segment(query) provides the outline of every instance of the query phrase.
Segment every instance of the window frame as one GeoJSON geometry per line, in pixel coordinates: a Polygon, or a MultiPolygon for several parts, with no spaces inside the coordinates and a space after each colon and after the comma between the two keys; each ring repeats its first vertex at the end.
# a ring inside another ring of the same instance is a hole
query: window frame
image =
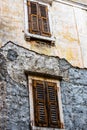
{"type": "Polygon", "coordinates": [[[40,127],[35,126],[34,113],[34,106],[33,93],[33,89],[32,82],[33,80],[37,80],[41,81],[48,82],[56,83],[57,85],[57,95],[58,99],[59,111],[60,121],[63,125],[64,126],[63,112],[62,107],[61,95],[60,88],[60,82],[57,80],[44,78],[40,77],[33,76],[29,75],[31,76],[28,75],[28,82],[29,96],[30,110],[30,125],[32,130],[66,130],[64,128],[62,129],[58,128],[54,128],[40,127]]]}
{"type": "Polygon", "coordinates": [[[52,29],[52,24],[50,10],[50,5],[47,3],[41,2],[37,0],[30,0],[32,2],[37,2],[39,4],[47,6],[48,10],[48,11],[49,25],[51,37],[47,36],[44,36],[30,33],[29,30],[28,17],[28,7],[27,3],[29,0],[24,0],[24,29],[25,37],[26,41],[28,38],[30,41],[30,38],[33,38],[41,40],[48,41],[54,43],[55,43],[55,39],[52,33],[53,32],[52,29]]]}

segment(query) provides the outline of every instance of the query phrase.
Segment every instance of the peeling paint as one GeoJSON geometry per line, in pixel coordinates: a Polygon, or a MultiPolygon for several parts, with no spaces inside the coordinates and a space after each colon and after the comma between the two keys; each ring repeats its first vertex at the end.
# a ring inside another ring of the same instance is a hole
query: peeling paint
{"type": "Polygon", "coordinates": [[[67,40],[71,43],[77,42],[78,44],[78,40],[76,38],[72,37],[72,34],[71,33],[67,31],[68,32],[64,32],[58,33],[63,36],[63,38],[67,40]]]}
{"type": "Polygon", "coordinates": [[[1,0],[0,3],[1,7],[0,20],[0,46],[4,45],[6,42],[11,41],[26,48],[37,52],[41,54],[56,56],[62,57],[69,61],[72,65],[76,66],[81,67],[87,67],[86,54],[87,56],[87,49],[86,45],[87,41],[86,36],[87,38],[87,21],[86,16],[87,18],[87,12],[81,9],[78,9],[78,8],[63,4],[62,3],[54,2],[53,3],[49,10],[50,10],[50,13],[52,20],[53,35],[56,37],[55,46],[51,46],[49,45],[45,42],[30,41],[26,41],[24,37],[24,25],[25,27],[24,18],[24,14],[23,1],[19,0],[20,1],[15,0],[14,2],[14,6],[12,6],[13,2],[12,0],[7,1],[5,0],[1,0]],[[76,47],[75,51],[72,51],[74,47],[75,49],[76,47]],[[84,48],[83,43],[83,41],[85,46],[84,48]],[[84,63],[84,66],[83,65],[82,63],[84,63]],[[77,56],[74,55],[77,54],[77,56]],[[78,49],[81,48],[80,50],[78,49]],[[85,54],[84,52],[85,50],[85,54]]]}

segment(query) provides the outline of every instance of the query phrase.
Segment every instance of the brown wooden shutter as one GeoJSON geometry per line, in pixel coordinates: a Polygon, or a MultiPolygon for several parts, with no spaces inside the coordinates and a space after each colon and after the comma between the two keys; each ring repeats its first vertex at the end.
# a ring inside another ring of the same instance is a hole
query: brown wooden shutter
{"type": "Polygon", "coordinates": [[[48,14],[48,10],[47,6],[41,5],[39,5],[39,10],[40,20],[41,24],[40,22],[41,26],[40,24],[41,31],[41,35],[48,36],[50,36],[50,32],[49,23],[48,14]]]}
{"type": "Polygon", "coordinates": [[[29,32],[35,34],[39,34],[39,29],[38,16],[38,4],[35,2],[28,2],[28,6],[29,18],[29,32]]]}
{"type": "Polygon", "coordinates": [[[49,116],[49,126],[52,127],[60,128],[60,121],[59,112],[58,101],[57,92],[57,88],[56,83],[51,83],[50,82],[46,83],[47,85],[47,96],[48,110],[49,114],[48,112],[49,116]]]}
{"type": "Polygon", "coordinates": [[[46,107],[46,102],[45,89],[44,82],[35,80],[33,80],[33,87],[34,101],[34,105],[35,119],[35,125],[38,126],[47,126],[48,124],[47,114],[46,107]]]}

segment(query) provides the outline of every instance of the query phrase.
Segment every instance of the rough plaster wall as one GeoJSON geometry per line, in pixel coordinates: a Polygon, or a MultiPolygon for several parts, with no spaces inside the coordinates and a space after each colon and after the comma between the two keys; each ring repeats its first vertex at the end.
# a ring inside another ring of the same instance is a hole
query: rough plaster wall
{"type": "Polygon", "coordinates": [[[71,6],[56,2],[53,2],[52,6],[50,7],[51,15],[52,20],[53,34],[56,39],[55,44],[55,46],[50,46],[46,44],[41,43],[38,43],[38,41],[27,42],[24,38],[24,24],[25,26],[24,19],[24,0],[4,0],[0,0],[0,46],[5,45],[3,44],[9,42],[7,41],[12,41],[15,43],[27,48],[31,50],[33,50],[41,54],[51,55],[55,56],[59,56],[60,58],[64,58],[68,60],[72,65],[82,67],[87,67],[87,61],[85,60],[87,55],[87,49],[86,45],[87,37],[86,39],[87,21],[87,17],[86,19],[87,14],[84,10],[76,8],[73,8],[73,6],[71,6]],[[86,32],[84,33],[81,32],[86,32]],[[80,33],[82,34],[81,36],[80,33]]]}
{"type": "Polygon", "coordinates": [[[87,5],[87,0],[67,0],[69,1],[73,1],[79,3],[86,5],[87,5]]]}
{"type": "Polygon", "coordinates": [[[69,64],[66,60],[58,58],[59,57],[50,57],[45,55],[41,55],[39,54],[23,48],[14,44],[10,42],[0,49],[0,100],[0,128],[4,130],[29,130],[29,106],[28,93],[27,78],[25,75],[24,70],[35,72],[45,73],[56,76],[62,76],[62,81],[60,82],[61,86],[62,101],[64,117],[65,126],[66,130],[86,130],[87,126],[87,79],[87,69],[83,69],[75,68],[69,64]]]}
{"type": "Polygon", "coordinates": [[[87,29],[84,28],[87,28],[87,11],[83,10],[82,12],[79,8],[77,10],[74,6],[75,15],[76,19],[77,23],[76,21],[77,25],[78,31],[79,40],[81,48],[82,54],[82,58],[84,66],[85,68],[87,65],[87,59],[86,61],[87,55],[87,29]]]}
{"type": "Polygon", "coordinates": [[[22,42],[24,42],[24,33],[22,32],[24,29],[24,11],[23,4],[23,0],[7,0],[9,1],[5,0],[4,1],[2,0],[0,2],[0,17],[1,15],[0,22],[0,44],[4,44],[5,41],[5,43],[8,42],[10,40],[14,41],[13,42],[15,41],[15,43],[18,43],[19,40],[22,46],[22,42]],[[16,40],[15,38],[16,36],[16,40]]]}
{"type": "Polygon", "coordinates": [[[55,53],[60,56],[59,57],[67,59],[69,62],[73,64],[74,62],[74,66],[76,64],[78,64],[78,66],[82,66],[83,63],[81,62],[83,61],[81,55],[81,51],[79,39],[77,29],[76,27],[77,25],[75,18],[75,11],[73,7],[65,5],[66,4],[57,3],[59,2],[55,3],[54,1],[53,6],[52,14],[53,18],[53,33],[56,38],[56,47],[58,48],[55,52],[55,53]],[[56,16],[54,10],[58,10],[58,14],[56,11],[56,16]]]}

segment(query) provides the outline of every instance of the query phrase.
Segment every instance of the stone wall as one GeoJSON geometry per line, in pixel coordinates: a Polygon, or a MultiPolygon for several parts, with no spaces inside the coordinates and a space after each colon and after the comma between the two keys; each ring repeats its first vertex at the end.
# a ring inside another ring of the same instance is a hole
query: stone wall
{"type": "Polygon", "coordinates": [[[28,88],[27,77],[25,74],[25,70],[27,71],[36,72],[44,74],[48,74],[59,79],[58,77],[59,77],[63,78],[60,81],[61,86],[62,102],[64,118],[65,128],[67,130],[86,130],[87,126],[87,75],[87,69],[84,69],[76,68],[70,65],[65,59],[61,59],[57,57],[42,55],[30,50],[28,50],[13,43],[12,42],[8,42],[7,44],[3,46],[0,50],[0,130],[28,130],[30,129],[29,124],[29,107],[28,88]]]}
{"type": "MultiPolygon", "coordinates": [[[[27,87],[26,85],[16,81],[17,80],[12,79],[11,75],[10,74],[7,69],[8,65],[7,67],[7,62],[17,60],[13,58],[15,57],[16,59],[16,57],[15,53],[14,55],[12,54],[16,51],[13,51],[11,55],[9,60],[10,61],[7,61],[7,57],[9,57],[9,56],[4,57],[2,53],[1,55],[2,51],[2,48],[0,51],[1,52],[0,54],[0,91],[1,89],[0,94],[0,130],[26,130],[24,129],[28,130],[29,128],[29,110],[28,93],[27,87]]],[[[3,53],[5,52],[4,50],[3,53]]],[[[16,72],[16,74],[15,77],[17,74],[16,72]]]]}
{"type": "MultiPolygon", "coordinates": [[[[61,2],[59,2],[55,0],[53,2],[49,9],[49,13],[50,12],[52,27],[51,25],[52,31],[52,35],[54,36],[55,40],[55,46],[50,46],[45,42],[41,42],[37,40],[30,41],[26,41],[24,37],[25,33],[25,23],[26,25],[25,19],[24,0],[0,0],[0,43],[0,47],[2,46],[9,41],[11,41],[18,45],[22,46],[33,51],[35,51],[38,53],[47,55],[52,56],[59,56],[60,58],[64,58],[68,61],[74,66],[85,67],[87,67],[87,59],[86,61],[87,53],[87,11],[84,9],[79,8],[73,5],[65,4],[61,2]]],[[[87,1],[85,0],[78,0],[79,2],[83,1],[87,1]]],[[[72,1],[73,0],[68,0],[68,1],[72,1]]],[[[67,0],[63,0],[61,1],[65,1],[67,0]]],[[[42,0],[39,0],[39,1],[43,1],[42,0]]],[[[43,0],[44,1],[46,1],[47,0],[43,0]]]]}

